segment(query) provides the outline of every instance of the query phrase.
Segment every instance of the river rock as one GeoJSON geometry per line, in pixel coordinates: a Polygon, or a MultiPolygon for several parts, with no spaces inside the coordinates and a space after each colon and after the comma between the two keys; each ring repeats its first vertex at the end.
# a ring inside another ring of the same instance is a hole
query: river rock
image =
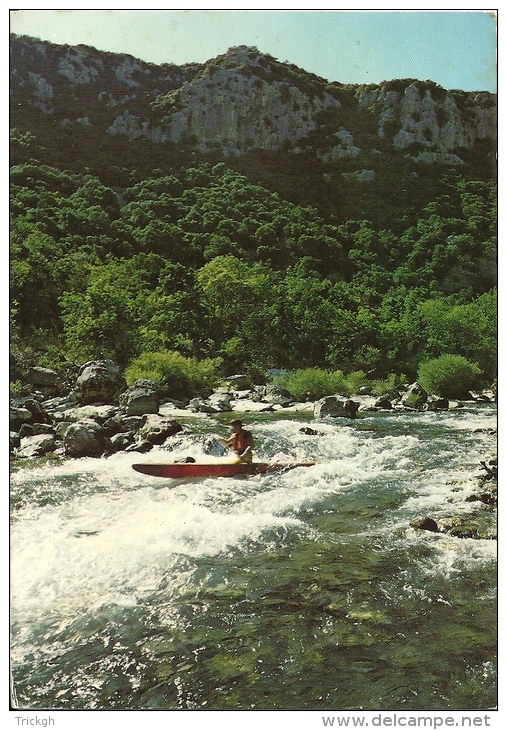
{"type": "Polygon", "coordinates": [[[75,422],[93,420],[102,425],[106,421],[115,416],[118,412],[118,407],[111,405],[86,405],[73,408],[64,412],[65,421],[67,420],[75,422]]]}
{"type": "Polygon", "coordinates": [[[220,413],[221,409],[217,406],[213,405],[208,401],[199,397],[191,399],[188,405],[188,409],[195,413],[202,413],[213,414],[220,413]]]}
{"type": "Polygon", "coordinates": [[[415,529],[419,529],[434,532],[440,532],[438,525],[435,520],[427,516],[415,519],[410,522],[410,526],[415,529]]]}
{"type": "Polygon", "coordinates": [[[331,417],[333,418],[346,416],[345,407],[346,401],[343,399],[333,395],[334,396],[327,396],[317,401],[314,405],[314,418],[318,419],[326,417],[331,417]]]}
{"type": "Polygon", "coordinates": [[[146,419],[146,422],[140,430],[140,436],[145,440],[152,444],[161,445],[169,437],[175,435],[183,430],[182,426],[174,420],[165,418],[155,414],[149,414],[146,419]]]}
{"type": "Polygon", "coordinates": [[[392,410],[393,406],[392,401],[385,397],[382,397],[375,401],[373,408],[377,409],[386,410],[392,410]]]}
{"type": "Polygon", "coordinates": [[[119,395],[125,387],[125,382],[119,368],[110,360],[103,361],[93,361],[85,363],[80,369],[76,384],[79,400],[82,404],[103,403],[115,403],[119,395]]]}
{"type": "Polygon", "coordinates": [[[294,396],[286,389],[271,384],[266,387],[264,397],[263,399],[268,403],[275,405],[280,405],[283,407],[289,407],[295,400],[294,396]]]}
{"type": "Polygon", "coordinates": [[[24,406],[11,406],[10,409],[9,419],[10,429],[15,432],[19,431],[22,425],[26,423],[30,423],[33,419],[32,413],[24,406]]]}
{"type": "Polygon", "coordinates": [[[403,407],[417,409],[422,407],[427,402],[428,394],[417,382],[411,384],[401,398],[400,403],[403,407]]]}
{"type": "Polygon", "coordinates": [[[317,431],[309,427],[303,427],[299,429],[299,432],[305,435],[313,436],[319,434],[319,431],[317,431]]]}
{"type": "Polygon", "coordinates": [[[43,401],[42,405],[44,409],[53,419],[57,418],[61,418],[61,414],[78,405],[77,394],[74,390],[67,395],[48,399],[43,401]]]}
{"type": "Polygon", "coordinates": [[[209,397],[207,402],[216,409],[220,412],[228,412],[232,411],[231,401],[233,396],[228,392],[215,392],[209,397]]]}
{"type": "Polygon", "coordinates": [[[150,451],[153,447],[152,443],[144,439],[136,442],[132,444],[125,449],[125,452],[146,453],[150,451]]]}
{"type": "Polygon", "coordinates": [[[28,423],[22,423],[19,429],[18,436],[19,434],[20,439],[22,439],[26,437],[35,435],[35,431],[33,425],[28,423]]]}
{"type": "Polygon", "coordinates": [[[65,432],[64,439],[65,455],[77,458],[86,456],[97,457],[103,453],[105,445],[105,438],[104,433],[99,424],[92,420],[69,424],[65,432]]]}
{"type": "Polygon", "coordinates": [[[42,456],[45,454],[54,450],[56,445],[56,440],[54,434],[42,434],[38,435],[33,435],[21,438],[20,445],[17,451],[17,456],[21,458],[33,458],[42,456]]]}
{"type": "Polygon", "coordinates": [[[449,400],[446,398],[435,396],[429,396],[427,400],[426,405],[427,409],[431,411],[442,410],[449,410],[449,400]]]}
{"type": "Polygon", "coordinates": [[[147,416],[124,416],[120,413],[115,414],[115,415],[103,422],[102,426],[106,436],[110,437],[119,433],[125,433],[129,431],[136,432],[145,424],[147,416]]]}
{"type": "Polygon", "coordinates": [[[119,397],[120,406],[127,416],[141,416],[145,414],[156,414],[159,412],[160,400],[158,390],[156,385],[153,381],[146,379],[139,379],[119,397]]]}
{"type": "Polygon", "coordinates": [[[479,536],[478,527],[469,521],[456,519],[452,526],[446,529],[446,533],[453,537],[456,537],[464,539],[477,539],[479,536]]]}
{"type": "Polygon", "coordinates": [[[124,433],[118,433],[114,435],[109,439],[110,443],[110,452],[115,453],[127,449],[130,445],[134,443],[134,436],[132,432],[128,432],[124,433]]]}

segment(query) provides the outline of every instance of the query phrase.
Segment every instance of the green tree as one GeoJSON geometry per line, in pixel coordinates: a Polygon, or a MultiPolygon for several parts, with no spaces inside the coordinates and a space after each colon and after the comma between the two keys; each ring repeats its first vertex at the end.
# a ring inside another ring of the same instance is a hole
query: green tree
{"type": "Polygon", "coordinates": [[[258,263],[250,265],[230,255],[216,257],[197,272],[197,287],[200,294],[202,305],[207,315],[209,326],[208,332],[218,347],[218,353],[223,355],[230,367],[236,367],[245,362],[269,362],[272,356],[273,345],[276,341],[276,322],[274,318],[274,297],[273,276],[267,268],[258,263]]]}
{"type": "Polygon", "coordinates": [[[86,290],[82,293],[66,292],[61,296],[62,317],[68,354],[73,361],[78,362],[93,358],[111,358],[121,365],[125,365],[132,356],[136,354],[137,346],[137,323],[132,299],[122,285],[121,269],[113,264],[91,268],[86,290]]]}

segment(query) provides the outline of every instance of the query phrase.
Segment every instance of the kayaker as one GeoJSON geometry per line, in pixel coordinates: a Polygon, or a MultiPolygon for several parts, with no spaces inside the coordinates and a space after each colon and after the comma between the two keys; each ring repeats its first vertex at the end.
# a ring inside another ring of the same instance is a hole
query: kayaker
{"type": "Polygon", "coordinates": [[[241,420],[233,420],[230,424],[232,431],[232,435],[227,439],[218,438],[219,442],[226,446],[230,446],[237,455],[238,457],[238,462],[245,463],[252,463],[253,457],[253,437],[251,432],[244,429],[241,420]]]}

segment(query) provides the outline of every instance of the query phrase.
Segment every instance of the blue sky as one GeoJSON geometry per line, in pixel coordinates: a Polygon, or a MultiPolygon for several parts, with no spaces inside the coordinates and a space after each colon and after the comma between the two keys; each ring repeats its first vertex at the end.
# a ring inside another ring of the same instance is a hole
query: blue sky
{"type": "Polygon", "coordinates": [[[21,9],[10,13],[10,31],[62,44],[86,44],[102,50],[126,53],[153,63],[172,63],[203,62],[236,45],[250,45],[283,61],[288,61],[329,80],[345,83],[375,83],[396,78],[414,78],[433,81],[448,89],[496,91],[496,20],[493,14],[484,10],[405,11],[285,10],[90,10],[86,9],[54,10],[21,9]]]}

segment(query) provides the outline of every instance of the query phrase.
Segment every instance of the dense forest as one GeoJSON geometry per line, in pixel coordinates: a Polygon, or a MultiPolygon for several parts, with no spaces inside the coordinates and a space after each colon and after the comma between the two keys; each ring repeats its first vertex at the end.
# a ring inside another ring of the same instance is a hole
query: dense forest
{"type": "Polygon", "coordinates": [[[11,135],[11,379],[21,381],[27,366],[37,364],[62,370],[90,359],[111,358],[125,368],[147,353],[173,352],[196,361],[211,360],[222,375],[243,371],[261,379],[269,368],[316,368],[364,373],[367,378],[386,378],[393,373],[415,379],[422,364],[443,355],[460,355],[475,367],[477,386],[490,386],[496,378],[497,301],[496,296],[496,185],[488,165],[458,169],[437,164],[421,170],[417,177],[408,170],[406,158],[391,156],[375,188],[342,182],[342,196],[329,194],[329,181],[339,162],[323,171],[322,162],[283,149],[226,159],[210,154],[198,154],[188,145],[166,145],[165,150],[145,139],[128,143],[124,138],[93,139],[92,130],[72,134],[40,113],[25,121],[19,115],[11,135]]]}

